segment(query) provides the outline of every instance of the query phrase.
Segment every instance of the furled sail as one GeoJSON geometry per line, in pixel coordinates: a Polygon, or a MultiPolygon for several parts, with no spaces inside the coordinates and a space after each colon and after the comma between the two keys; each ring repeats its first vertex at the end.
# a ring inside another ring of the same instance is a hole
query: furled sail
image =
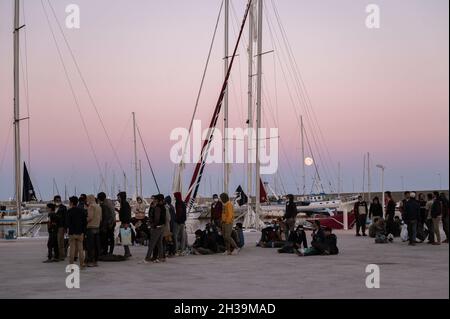
{"type": "Polygon", "coordinates": [[[24,202],[37,201],[36,195],[34,189],[26,164],[24,163],[23,177],[23,181],[22,200],[24,202]]]}

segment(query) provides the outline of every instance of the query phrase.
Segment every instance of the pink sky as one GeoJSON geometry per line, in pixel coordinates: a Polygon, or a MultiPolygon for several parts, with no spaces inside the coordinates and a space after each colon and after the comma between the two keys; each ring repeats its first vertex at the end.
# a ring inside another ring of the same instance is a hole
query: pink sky
{"type": "MultiPolygon", "coordinates": [[[[386,189],[401,190],[400,176],[404,176],[406,188],[435,188],[440,185],[437,173],[441,173],[443,187],[448,187],[448,102],[448,1],[405,0],[373,1],[381,7],[381,29],[371,31],[365,27],[365,1],[315,1],[283,0],[276,3],[314,107],[335,167],[341,161],[345,191],[361,190],[363,153],[371,151],[374,165],[379,162],[387,166],[386,189]]],[[[188,126],[221,0],[169,1],[146,1],[66,0],[52,1],[60,21],[65,21],[65,5],[76,3],[81,7],[81,29],[65,31],[122,163],[131,179],[132,141],[131,111],[135,111],[163,193],[169,192],[174,168],[169,159],[169,135],[172,128],[188,126]]],[[[93,192],[93,184],[98,182],[98,172],[60,63],[40,2],[27,0],[25,4],[27,35],[32,145],[31,156],[34,183],[38,184],[44,198],[52,194],[52,177],[56,178],[60,191],[65,184],[86,192],[93,192]]],[[[276,55],[266,55],[264,59],[266,92],[272,103],[263,107],[269,122],[265,126],[274,126],[270,114],[279,113],[280,134],[285,150],[280,150],[280,172],[286,191],[295,192],[300,178],[300,133],[289,96],[276,55]]],[[[13,196],[12,155],[12,134],[5,149],[7,134],[12,121],[12,1],[0,1],[0,161],[6,148],[5,160],[0,169],[0,199],[13,196]]],[[[120,170],[65,47],[63,53],[85,118],[102,166],[108,161],[111,181],[113,169],[118,175],[120,170]]],[[[223,74],[223,30],[221,22],[197,118],[208,122],[218,96],[223,74]]],[[[247,62],[245,41],[240,46],[230,88],[231,127],[242,127],[246,121],[247,62]]],[[[219,192],[220,166],[207,169],[203,193],[219,192]]],[[[234,0],[233,5],[239,17],[232,16],[233,25],[230,42],[233,46],[246,1],[234,0]]],[[[147,169],[144,152],[140,149],[139,158],[143,160],[145,193],[156,193],[147,169]]],[[[233,168],[232,189],[244,183],[242,165],[233,168]]],[[[275,49],[265,20],[264,51],[275,49]]],[[[22,139],[23,156],[27,158],[26,127],[24,123],[22,139]]],[[[380,189],[377,171],[373,176],[373,190],[380,189]]],[[[274,18],[271,1],[266,0],[268,16],[274,18]]],[[[26,115],[25,95],[22,95],[22,116],[26,115]]],[[[58,42],[63,48],[63,42],[58,33],[58,42]]],[[[265,176],[266,181],[272,181],[273,176],[265,176]]]]}

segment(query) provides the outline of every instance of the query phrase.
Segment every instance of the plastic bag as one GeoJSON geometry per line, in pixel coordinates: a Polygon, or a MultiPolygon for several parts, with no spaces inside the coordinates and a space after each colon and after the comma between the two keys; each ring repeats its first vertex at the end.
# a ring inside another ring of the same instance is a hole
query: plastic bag
{"type": "Polygon", "coordinates": [[[403,224],[402,227],[400,236],[403,242],[407,241],[408,239],[408,232],[407,225],[403,224]]]}
{"type": "Polygon", "coordinates": [[[131,239],[131,228],[126,228],[128,229],[122,228],[121,227],[120,232],[121,242],[123,246],[131,245],[132,244],[131,239]]]}

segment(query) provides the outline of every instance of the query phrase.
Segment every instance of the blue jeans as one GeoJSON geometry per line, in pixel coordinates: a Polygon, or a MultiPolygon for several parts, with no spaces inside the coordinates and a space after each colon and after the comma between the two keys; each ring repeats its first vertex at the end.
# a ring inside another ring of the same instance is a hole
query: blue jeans
{"type": "Polygon", "coordinates": [[[414,243],[416,242],[417,232],[417,220],[411,220],[409,221],[408,222],[408,233],[409,241],[410,243],[414,243]]]}

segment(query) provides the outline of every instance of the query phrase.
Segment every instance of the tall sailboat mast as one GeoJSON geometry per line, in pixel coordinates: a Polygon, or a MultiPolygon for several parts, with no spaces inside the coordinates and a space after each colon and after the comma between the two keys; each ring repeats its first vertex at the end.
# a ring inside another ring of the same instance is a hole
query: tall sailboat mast
{"type": "MultiPolygon", "coordinates": [[[[224,145],[223,149],[224,171],[224,180],[223,178],[224,186],[224,192],[228,194],[229,186],[229,163],[228,154],[229,142],[227,133],[229,125],[228,117],[229,109],[229,92],[227,87],[225,91],[224,100],[224,145]]],[[[229,0],[225,0],[224,3],[224,18],[225,22],[224,31],[225,38],[224,39],[224,77],[227,74],[229,66],[229,4],[229,0]]]]}
{"type": "Polygon", "coordinates": [[[14,136],[15,146],[15,189],[16,199],[17,221],[17,236],[21,235],[20,227],[21,215],[21,171],[20,140],[20,123],[19,100],[19,54],[20,44],[19,40],[20,24],[20,0],[15,0],[14,19],[14,89],[14,124],[15,132],[14,136]]]}
{"type": "Polygon", "coordinates": [[[256,129],[256,220],[259,221],[260,211],[261,180],[260,173],[261,164],[260,161],[260,133],[262,114],[261,115],[262,107],[262,48],[263,44],[262,37],[263,15],[263,0],[258,0],[258,26],[257,61],[258,72],[257,75],[257,102],[256,106],[257,110],[256,129]]]}
{"type": "Polygon", "coordinates": [[[136,199],[139,195],[139,184],[138,177],[139,173],[138,169],[137,150],[136,128],[136,125],[135,112],[132,112],[133,122],[133,132],[134,136],[133,140],[134,144],[134,158],[135,178],[135,197],[136,199]]]}
{"type": "Polygon", "coordinates": [[[370,206],[371,198],[371,179],[370,162],[370,153],[367,153],[367,168],[368,178],[367,176],[368,182],[368,202],[370,206]]]}
{"type": "Polygon", "coordinates": [[[301,121],[301,145],[302,163],[302,195],[305,195],[306,185],[306,177],[305,160],[305,156],[304,137],[304,130],[303,117],[302,115],[300,119],[301,121]]]}
{"type": "Polygon", "coordinates": [[[252,213],[251,212],[251,200],[253,191],[252,188],[252,171],[253,149],[254,145],[253,144],[253,56],[254,30],[254,7],[252,3],[249,10],[249,34],[248,57],[249,58],[248,65],[248,140],[247,145],[248,149],[247,156],[247,178],[248,210],[248,214],[252,213]]]}

